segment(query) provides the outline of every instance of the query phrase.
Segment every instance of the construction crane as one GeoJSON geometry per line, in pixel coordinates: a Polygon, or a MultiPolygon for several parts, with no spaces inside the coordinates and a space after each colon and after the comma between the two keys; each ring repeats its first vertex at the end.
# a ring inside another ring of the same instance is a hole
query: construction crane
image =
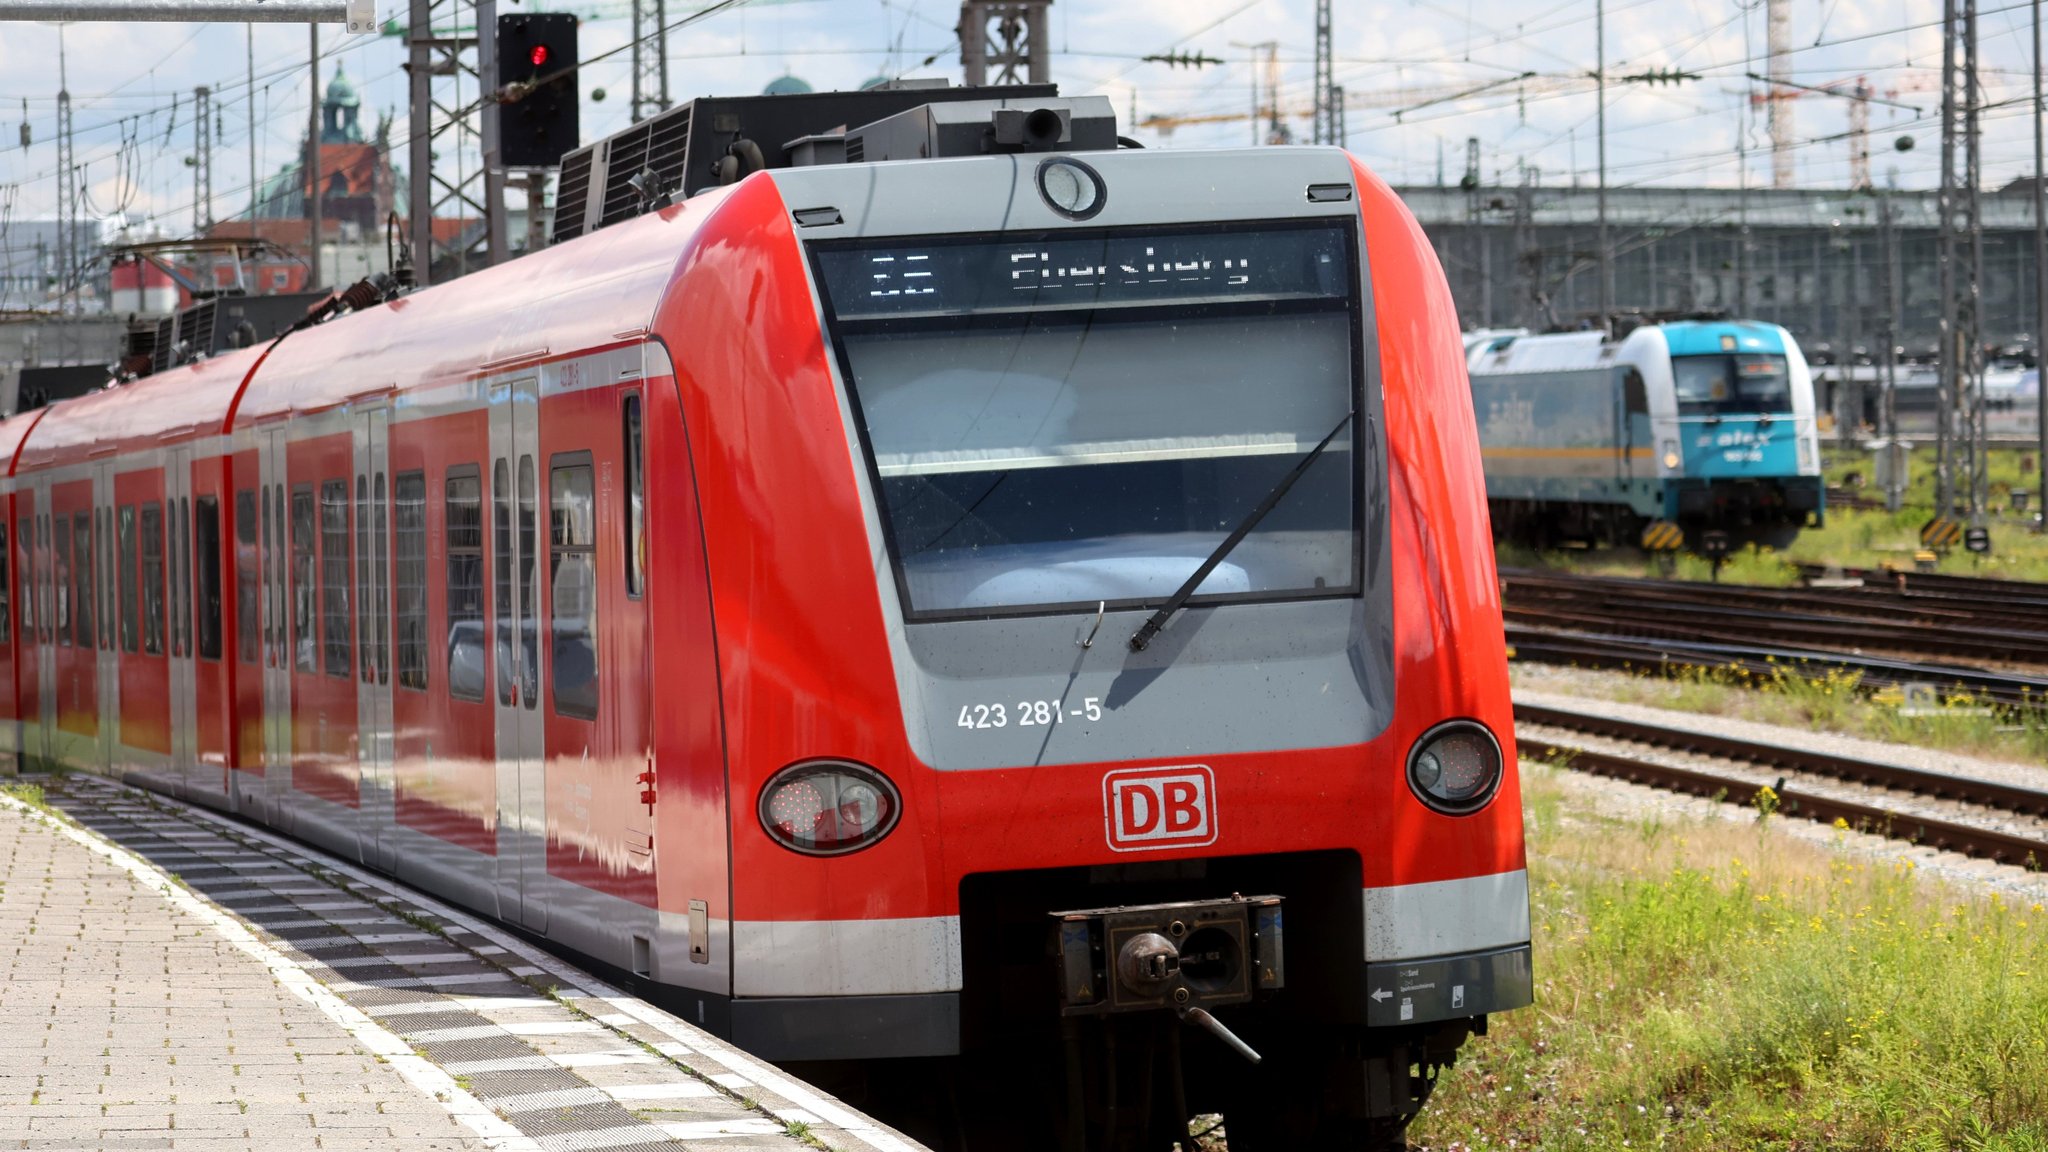
{"type": "Polygon", "coordinates": [[[1750,73],[1748,79],[1772,86],[1764,90],[1751,92],[1750,99],[1753,106],[1763,105],[1775,108],[1785,102],[1812,96],[1830,96],[1849,100],[1847,136],[1850,148],[1850,186],[1853,191],[1872,188],[1869,140],[1869,111],[1871,103],[1880,103],[1921,115],[1923,109],[1896,100],[1902,93],[1918,91],[1938,91],[1941,85],[1939,73],[1927,71],[1908,73],[1891,79],[1881,91],[1872,87],[1865,75],[1849,76],[1815,85],[1804,85],[1750,73]]]}

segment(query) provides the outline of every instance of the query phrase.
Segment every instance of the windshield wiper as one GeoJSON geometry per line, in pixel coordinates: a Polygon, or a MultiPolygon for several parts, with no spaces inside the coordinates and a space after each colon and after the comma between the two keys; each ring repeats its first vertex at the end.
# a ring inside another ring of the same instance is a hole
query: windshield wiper
{"type": "Polygon", "coordinates": [[[1203,561],[1183,584],[1139,628],[1130,639],[1129,646],[1133,651],[1143,651],[1174,613],[1178,611],[1212,572],[1288,493],[1294,485],[1352,419],[1355,411],[1348,411],[1323,439],[1274,486],[1265,497],[1227,537],[1203,561]]]}

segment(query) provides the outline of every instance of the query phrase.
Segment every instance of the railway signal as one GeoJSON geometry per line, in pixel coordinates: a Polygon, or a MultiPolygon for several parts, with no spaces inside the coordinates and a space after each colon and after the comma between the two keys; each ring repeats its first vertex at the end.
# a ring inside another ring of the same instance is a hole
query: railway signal
{"type": "Polygon", "coordinates": [[[580,146],[580,108],[576,86],[578,59],[578,19],[569,13],[520,13],[498,17],[495,59],[500,101],[498,155],[505,168],[546,168],[558,166],[564,154],[580,146]]]}

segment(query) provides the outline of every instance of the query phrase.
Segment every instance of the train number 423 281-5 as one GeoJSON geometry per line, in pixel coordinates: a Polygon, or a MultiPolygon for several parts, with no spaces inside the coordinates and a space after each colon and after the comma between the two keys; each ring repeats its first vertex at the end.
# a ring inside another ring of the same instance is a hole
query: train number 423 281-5
{"type": "Polygon", "coordinates": [[[1058,724],[1069,718],[1094,722],[1103,718],[1099,697],[1086,697],[1078,707],[1064,708],[1061,700],[1023,700],[1010,705],[1001,702],[963,705],[955,726],[971,729],[997,729],[1011,726],[1026,727],[1058,724]]]}

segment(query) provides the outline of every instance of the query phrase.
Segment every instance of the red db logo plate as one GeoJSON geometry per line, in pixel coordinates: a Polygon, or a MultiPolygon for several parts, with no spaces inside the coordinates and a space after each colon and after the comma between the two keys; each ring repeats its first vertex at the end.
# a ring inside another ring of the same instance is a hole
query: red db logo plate
{"type": "Polygon", "coordinates": [[[1168,768],[1127,769],[1110,772],[1104,778],[1105,821],[1108,846],[1115,851],[1124,852],[1207,846],[1216,840],[1217,828],[1213,804],[1214,786],[1212,771],[1202,764],[1168,768]]]}

